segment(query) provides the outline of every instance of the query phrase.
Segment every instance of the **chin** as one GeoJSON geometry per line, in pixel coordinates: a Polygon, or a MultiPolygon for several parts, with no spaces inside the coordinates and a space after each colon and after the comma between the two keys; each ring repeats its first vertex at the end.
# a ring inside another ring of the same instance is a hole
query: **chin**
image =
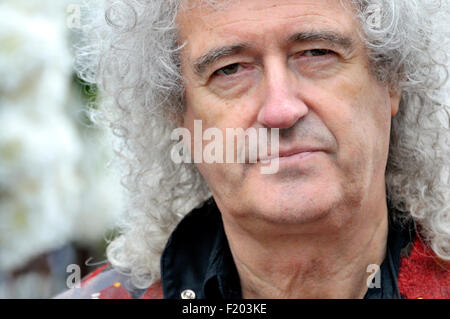
{"type": "Polygon", "coordinates": [[[254,212],[254,218],[260,218],[268,222],[283,224],[307,224],[328,218],[331,213],[344,201],[344,197],[341,188],[338,184],[329,183],[325,184],[317,181],[309,183],[299,183],[296,185],[273,185],[256,187],[254,194],[248,201],[248,204],[253,207],[249,210],[254,212]]]}

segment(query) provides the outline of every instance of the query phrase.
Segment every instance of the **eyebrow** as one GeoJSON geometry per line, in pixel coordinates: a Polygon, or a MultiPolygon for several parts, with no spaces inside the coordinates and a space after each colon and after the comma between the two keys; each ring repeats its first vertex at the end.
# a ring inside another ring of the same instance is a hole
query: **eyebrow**
{"type": "MultiPolygon", "coordinates": [[[[318,41],[327,42],[336,47],[340,47],[348,51],[354,49],[354,41],[350,37],[331,31],[310,31],[306,32],[299,32],[290,36],[285,40],[289,43],[318,41]]],[[[200,76],[204,73],[206,69],[219,60],[223,58],[241,53],[241,52],[252,48],[251,45],[244,43],[239,43],[212,49],[193,62],[193,68],[195,73],[200,76]]]]}
{"type": "Polygon", "coordinates": [[[206,69],[217,61],[225,57],[237,54],[245,50],[250,49],[249,45],[242,43],[238,43],[240,44],[235,44],[221,47],[213,49],[207,52],[194,62],[194,70],[197,75],[202,75],[206,69]]]}
{"type": "Polygon", "coordinates": [[[302,32],[296,33],[289,37],[288,36],[287,42],[291,43],[295,42],[299,42],[318,41],[327,42],[334,46],[341,47],[346,50],[350,50],[354,48],[354,42],[352,38],[348,36],[332,31],[312,31],[308,32],[302,32]]]}

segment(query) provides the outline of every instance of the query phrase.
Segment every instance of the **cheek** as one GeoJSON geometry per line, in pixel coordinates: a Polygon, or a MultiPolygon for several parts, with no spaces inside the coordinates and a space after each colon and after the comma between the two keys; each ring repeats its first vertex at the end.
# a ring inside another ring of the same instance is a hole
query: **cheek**
{"type": "Polygon", "coordinates": [[[390,119],[390,108],[388,91],[367,77],[361,76],[358,82],[348,78],[341,78],[329,83],[325,86],[311,87],[304,91],[311,93],[304,97],[312,110],[321,118],[325,125],[334,136],[338,146],[338,163],[342,166],[346,166],[345,170],[360,169],[367,165],[379,165],[371,162],[386,158],[389,145],[390,119]]]}
{"type": "Polygon", "coordinates": [[[355,115],[357,122],[361,124],[355,127],[356,133],[360,134],[362,142],[366,145],[365,147],[372,150],[375,154],[372,154],[374,159],[378,157],[383,157],[387,154],[389,146],[390,129],[391,123],[391,115],[389,93],[387,89],[381,86],[377,83],[373,83],[368,87],[363,87],[361,92],[355,100],[355,103],[351,106],[355,111],[355,115]]]}
{"type": "Polygon", "coordinates": [[[192,88],[186,87],[186,108],[187,110],[185,120],[185,124],[188,125],[187,121],[193,122],[195,120],[201,120],[203,128],[215,127],[219,128],[226,122],[232,108],[229,102],[225,102],[218,99],[204,88],[192,88]]]}
{"type": "Polygon", "coordinates": [[[346,125],[342,127],[342,132],[343,138],[349,146],[349,152],[354,154],[356,158],[359,158],[367,163],[376,162],[380,159],[385,157],[388,151],[389,143],[390,119],[386,101],[378,96],[363,95],[356,98],[353,103],[349,103],[347,115],[348,119],[345,121],[346,125]]]}
{"type": "Polygon", "coordinates": [[[204,87],[192,88],[186,87],[186,111],[184,119],[185,127],[195,120],[202,120],[203,130],[212,127],[221,129],[225,137],[225,128],[239,128],[246,129],[252,126],[256,119],[258,106],[257,100],[254,95],[252,96],[249,95],[238,99],[226,100],[222,99],[204,87]]]}

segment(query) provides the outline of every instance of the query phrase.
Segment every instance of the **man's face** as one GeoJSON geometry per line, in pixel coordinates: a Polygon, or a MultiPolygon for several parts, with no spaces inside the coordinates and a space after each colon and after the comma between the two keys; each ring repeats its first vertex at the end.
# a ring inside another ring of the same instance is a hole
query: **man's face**
{"type": "Polygon", "coordinates": [[[280,157],[278,173],[267,175],[261,173],[261,163],[247,164],[196,164],[208,184],[220,209],[235,217],[260,218],[273,223],[303,223],[325,217],[339,207],[355,207],[383,200],[385,170],[389,145],[390,122],[398,107],[399,97],[395,96],[370,73],[369,62],[364,46],[358,35],[358,22],[354,20],[350,11],[334,0],[246,0],[231,1],[225,9],[215,10],[199,7],[182,10],[178,17],[181,40],[187,40],[187,45],[182,52],[182,72],[185,79],[186,109],[184,116],[184,125],[194,137],[194,120],[202,120],[203,130],[213,127],[221,129],[225,138],[225,128],[280,128],[280,157]]]}

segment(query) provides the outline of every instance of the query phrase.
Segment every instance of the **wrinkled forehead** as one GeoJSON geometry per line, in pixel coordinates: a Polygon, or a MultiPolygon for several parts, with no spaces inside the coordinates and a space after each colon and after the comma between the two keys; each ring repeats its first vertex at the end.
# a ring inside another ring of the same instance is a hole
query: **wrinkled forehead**
{"type": "Polygon", "coordinates": [[[347,1],[331,0],[216,0],[212,1],[202,0],[183,0],[177,18],[180,40],[189,40],[193,34],[202,36],[196,38],[196,46],[202,46],[202,42],[215,42],[219,44],[224,41],[253,41],[257,39],[273,41],[274,36],[285,38],[289,38],[289,33],[295,33],[313,31],[321,31],[345,35],[349,37],[358,37],[359,25],[351,5],[347,1]]]}
{"type": "MultiPolygon", "coordinates": [[[[225,10],[234,7],[243,7],[248,4],[248,8],[252,8],[256,9],[261,8],[269,4],[269,6],[274,8],[282,4],[283,0],[261,0],[251,3],[251,0],[180,0],[180,9],[186,11],[200,9],[207,11],[225,10]]],[[[326,0],[322,2],[332,5],[338,4],[343,7],[350,8],[359,2],[356,0],[326,0]]],[[[311,0],[309,1],[297,0],[286,1],[292,4],[321,2],[323,0],[311,0]]]]}
{"type": "Polygon", "coordinates": [[[196,65],[203,65],[202,60],[208,61],[217,56],[216,52],[227,51],[227,55],[232,55],[245,48],[257,58],[267,57],[292,48],[293,43],[312,43],[325,42],[330,45],[336,45],[348,52],[358,53],[365,56],[365,46],[360,36],[360,25],[348,3],[336,0],[228,0],[209,3],[203,0],[184,2],[180,9],[177,18],[179,44],[184,46],[181,55],[181,62],[183,66],[191,65],[193,70],[202,72],[196,65]]]}

